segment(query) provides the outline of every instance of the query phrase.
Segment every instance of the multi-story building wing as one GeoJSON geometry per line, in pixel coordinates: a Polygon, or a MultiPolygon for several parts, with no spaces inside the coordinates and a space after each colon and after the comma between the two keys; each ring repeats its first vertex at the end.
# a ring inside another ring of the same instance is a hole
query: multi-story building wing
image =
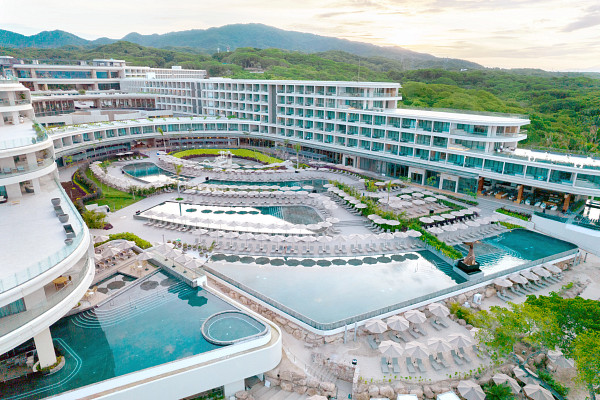
{"type": "Polygon", "coordinates": [[[0,80],[0,204],[0,227],[2,234],[0,249],[3,258],[0,272],[0,354],[5,353],[33,337],[41,367],[49,366],[57,362],[49,327],[67,313],[82,297],[94,277],[94,262],[90,257],[91,241],[87,227],[59,184],[53,145],[44,128],[33,121],[33,112],[29,90],[15,80],[0,80]]]}

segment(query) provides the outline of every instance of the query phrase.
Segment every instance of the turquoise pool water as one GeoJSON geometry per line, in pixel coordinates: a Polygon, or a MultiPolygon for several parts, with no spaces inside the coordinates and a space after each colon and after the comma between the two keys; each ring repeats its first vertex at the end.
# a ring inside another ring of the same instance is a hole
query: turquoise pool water
{"type": "Polygon", "coordinates": [[[259,210],[262,215],[271,215],[288,222],[295,224],[314,224],[322,221],[323,220],[313,208],[306,206],[257,206],[256,209],[259,210]]]}
{"type": "MultiPolygon", "coordinates": [[[[481,268],[484,273],[489,274],[507,269],[527,262],[541,259],[559,253],[577,248],[574,244],[539,233],[523,229],[516,229],[488,238],[484,239],[474,247],[476,259],[481,265],[481,268]]],[[[467,248],[463,245],[454,246],[464,254],[467,255],[467,248]]]]}
{"type": "Polygon", "coordinates": [[[220,184],[227,185],[232,185],[257,186],[272,185],[284,187],[300,186],[300,187],[308,185],[313,186],[316,192],[325,192],[328,190],[322,186],[329,182],[326,180],[317,179],[313,180],[288,181],[274,182],[252,182],[238,181],[216,180],[209,180],[204,183],[220,184]]]}
{"type": "Polygon", "coordinates": [[[158,180],[164,181],[168,178],[176,179],[176,176],[172,173],[168,171],[164,170],[160,168],[154,164],[149,162],[141,162],[139,163],[134,163],[125,165],[122,169],[124,172],[134,177],[147,182],[154,182],[158,180]]]}
{"type": "Polygon", "coordinates": [[[228,311],[211,316],[203,325],[202,330],[203,336],[210,342],[218,344],[231,344],[262,333],[266,331],[266,326],[249,315],[242,312],[232,311],[228,311]]]}
{"type": "Polygon", "coordinates": [[[212,350],[220,347],[206,341],[201,333],[202,322],[215,313],[227,310],[236,310],[233,306],[202,289],[193,289],[180,281],[159,271],[149,279],[128,289],[94,311],[62,319],[50,328],[58,351],[67,358],[67,365],[55,375],[20,380],[0,385],[1,399],[38,399],[129,373],[212,350]]]}

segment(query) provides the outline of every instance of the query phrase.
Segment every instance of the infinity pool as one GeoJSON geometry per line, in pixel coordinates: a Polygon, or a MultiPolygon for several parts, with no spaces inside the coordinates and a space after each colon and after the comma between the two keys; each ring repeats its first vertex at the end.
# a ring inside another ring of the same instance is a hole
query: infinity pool
{"type": "Polygon", "coordinates": [[[244,181],[238,181],[216,180],[212,179],[205,182],[206,183],[220,184],[225,185],[246,186],[260,186],[271,185],[283,187],[290,187],[297,186],[301,187],[306,186],[313,186],[313,190],[319,193],[328,191],[323,185],[328,183],[328,180],[317,179],[311,180],[289,181],[281,181],[277,182],[267,181],[258,182],[244,181]]]}
{"type": "MultiPolygon", "coordinates": [[[[160,168],[154,164],[149,162],[141,162],[139,163],[133,163],[125,165],[122,169],[123,171],[131,176],[139,179],[145,182],[151,183],[158,182],[167,182],[172,179],[176,179],[176,175],[168,171],[164,170],[160,168]]],[[[181,178],[182,180],[185,178],[181,178]]]]}
{"type": "MultiPolygon", "coordinates": [[[[182,282],[159,271],[140,284],[135,285],[115,297],[95,310],[62,319],[50,328],[59,353],[67,358],[67,365],[59,372],[50,376],[25,379],[0,384],[1,399],[38,399],[165,363],[221,348],[205,340],[201,332],[202,323],[214,313],[237,309],[203,289],[193,289],[182,282]]],[[[243,323],[240,332],[244,333],[247,323],[243,323]]]]}

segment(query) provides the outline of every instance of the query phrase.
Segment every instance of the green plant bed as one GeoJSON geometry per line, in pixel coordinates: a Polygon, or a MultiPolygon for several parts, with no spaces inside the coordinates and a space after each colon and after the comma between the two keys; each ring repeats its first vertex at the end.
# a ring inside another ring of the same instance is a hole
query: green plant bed
{"type": "Polygon", "coordinates": [[[515,218],[520,219],[525,221],[529,221],[531,217],[531,214],[524,213],[513,211],[504,208],[500,208],[495,211],[497,212],[515,218]]]}
{"type": "Polygon", "coordinates": [[[153,246],[151,243],[130,232],[121,232],[123,233],[111,234],[109,236],[109,240],[101,242],[94,244],[94,248],[112,240],[122,239],[135,242],[137,246],[143,249],[147,249],[153,246]]]}
{"type": "Polygon", "coordinates": [[[143,196],[133,196],[132,194],[118,190],[104,184],[101,184],[99,180],[94,176],[90,169],[87,169],[85,173],[87,177],[98,185],[102,190],[102,196],[96,199],[86,202],[88,204],[108,205],[111,209],[111,211],[115,211],[131,205],[144,198],[143,196]]]}
{"type": "Polygon", "coordinates": [[[455,196],[449,195],[444,195],[447,197],[452,200],[459,201],[459,202],[473,206],[477,206],[479,204],[477,201],[468,199],[460,198],[455,196]]]}
{"type": "Polygon", "coordinates": [[[249,159],[255,160],[262,163],[269,164],[277,163],[281,163],[283,160],[260,153],[252,150],[244,149],[193,149],[189,150],[181,151],[171,154],[175,157],[182,158],[193,156],[213,155],[217,155],[223,151],[227,151],[231,152],[234,156],[249,159]]]}
{"type": "Polygon", "coordinates": [[[497,223],[507,228],[508,229],[512,230],[513,229],[520,229],[525,228],[521,226],[516,224],[509,223],[509,222],[500,221],[497,223]]]}
{"type": "Polygon", "coordinates": [[[47,367],[41,368],[40,367],[38,362],[36,369],[37,371],[42,373],[45,374],[52,371],[55,368],[60,365],[60,364],[63,360],[64,357],[62,356],[58,356],[57,359],[56,363],[47,367]]]}

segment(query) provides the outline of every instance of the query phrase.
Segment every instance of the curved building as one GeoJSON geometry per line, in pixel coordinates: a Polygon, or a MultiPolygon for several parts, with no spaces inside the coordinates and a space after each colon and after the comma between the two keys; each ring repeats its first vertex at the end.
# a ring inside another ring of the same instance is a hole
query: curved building
{"type": "Polygon", "coordinates": [[[75,208],[58,182],[57,166],[54,159],[53,143],[44,128],[35,122],[29,90],[15,80],[0,79],[0,227],[2,234],[0,249],[3,259],[0,268],[0,354],[5,353],[33,337],[41,367],[47,367],[57,362],[49,327],[67,313],[80,300],[92,281],[94,274],[94,263],[90,256],[91,243],[89,231],[75,208]]]}

